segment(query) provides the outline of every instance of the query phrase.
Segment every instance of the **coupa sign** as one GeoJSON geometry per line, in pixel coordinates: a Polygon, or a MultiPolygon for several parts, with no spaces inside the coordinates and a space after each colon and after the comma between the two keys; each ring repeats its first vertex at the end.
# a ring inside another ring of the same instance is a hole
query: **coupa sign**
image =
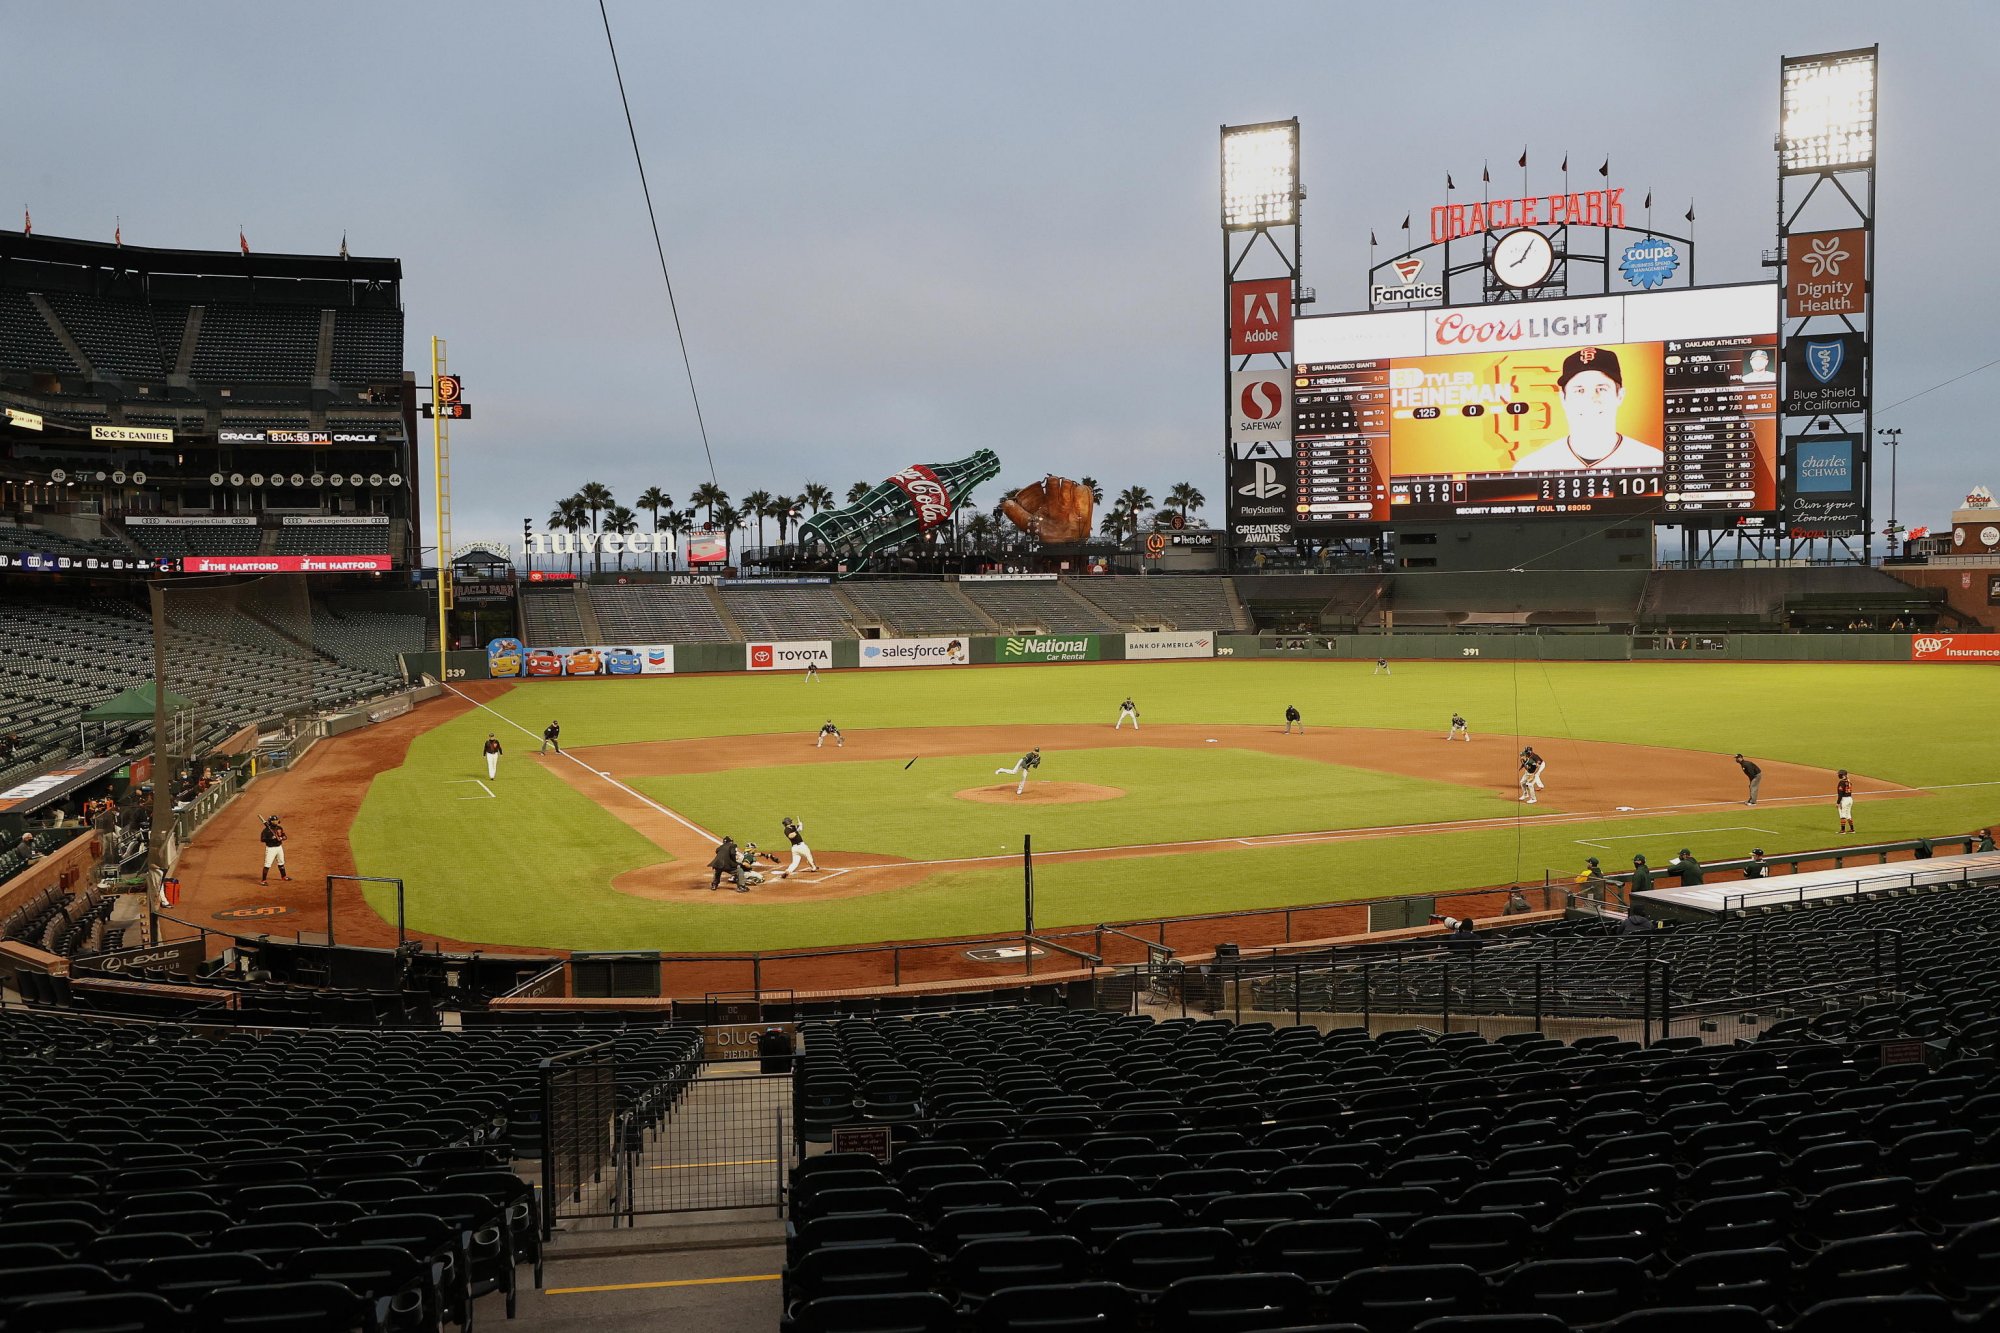
{"type": "Polygon", "coordinates": [[[1100,636],[1095,634],[1059,636],[1011,636],[998,641],[998,660],[1005,662],[1068,662],[1101,660],[1100,636]]]}
{"type": "Polygon", "coordinates": [[[747,668],[752,671],[801,671],[810,667],[831,668],[831,641],[794,641],[789,642],[752,642],[747,645],[747,668]]]}

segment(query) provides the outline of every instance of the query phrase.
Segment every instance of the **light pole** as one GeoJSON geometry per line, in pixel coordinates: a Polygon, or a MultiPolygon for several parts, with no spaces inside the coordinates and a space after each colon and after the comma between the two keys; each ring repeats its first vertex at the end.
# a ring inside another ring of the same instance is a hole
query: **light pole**
{"type": "Polygon", "coordinates": [[[1889,544],[1889,554],[1893,556],[1896,552],[1896,541],[1901,529],[1897,519],[1897,465],[1902,428],[1883,428],[1876,431],[1877,436],[1891,449],[1891,511],[1888,534],[1889,544]]]}

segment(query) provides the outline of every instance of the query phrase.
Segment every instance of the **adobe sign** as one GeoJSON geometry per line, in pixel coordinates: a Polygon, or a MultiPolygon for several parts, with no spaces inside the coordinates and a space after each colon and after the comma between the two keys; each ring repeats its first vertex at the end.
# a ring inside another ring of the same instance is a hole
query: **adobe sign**
{"type": "Polygon", "coordinates": [[[1235,356],[1268,353],[1290,354],[1293,346],[1293,309],[1291,280],[1286,278],[1234,282],[1230,286],[1230,354],[1235,356]]]}
{"type": "Polygon", "coordinates": [[[1786,313],[1791,318],[1861,314],[1866,309],[1866,231],[1859,228],[1824,232],[1792,234],[1786,237],[1785,271],[1786,313]]]}

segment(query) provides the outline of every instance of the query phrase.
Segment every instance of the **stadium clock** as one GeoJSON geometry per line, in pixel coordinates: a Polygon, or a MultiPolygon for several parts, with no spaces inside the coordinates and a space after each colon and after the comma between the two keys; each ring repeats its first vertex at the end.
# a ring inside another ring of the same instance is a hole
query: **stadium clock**
{"type": "Polygon", "coordinates": [[[1509,287],[1523,289],[1538,285],[1547,278],[1554,265],[1553,247],[1547,237],[1540,232],[1530,228],[1521,228],[1505,234],[1495,243],[1491,259],[1491,267],[1497,281],[1509,287]]]}

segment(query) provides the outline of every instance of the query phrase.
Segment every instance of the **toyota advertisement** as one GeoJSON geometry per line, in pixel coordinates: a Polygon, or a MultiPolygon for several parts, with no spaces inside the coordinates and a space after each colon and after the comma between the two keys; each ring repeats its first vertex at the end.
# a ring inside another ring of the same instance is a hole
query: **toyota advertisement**
{"type": "Polygon", "coordinates": [[[1485,517],[1772,513],[1778,509],[1776,304],[1771,286],[1754,284],[1500,305],[1402,310],[1300,320],[1290,413],[1296,474],[1288,517],[1306,527],[1485,517]]]}
{"type": "Polygon", "coordinates": [[[803,671],[809,668],[831,669],[832,646],[830,641],[792,641],[786,642],[752,641],[747,646],[746,662],[749,671],[803,671]]]}

